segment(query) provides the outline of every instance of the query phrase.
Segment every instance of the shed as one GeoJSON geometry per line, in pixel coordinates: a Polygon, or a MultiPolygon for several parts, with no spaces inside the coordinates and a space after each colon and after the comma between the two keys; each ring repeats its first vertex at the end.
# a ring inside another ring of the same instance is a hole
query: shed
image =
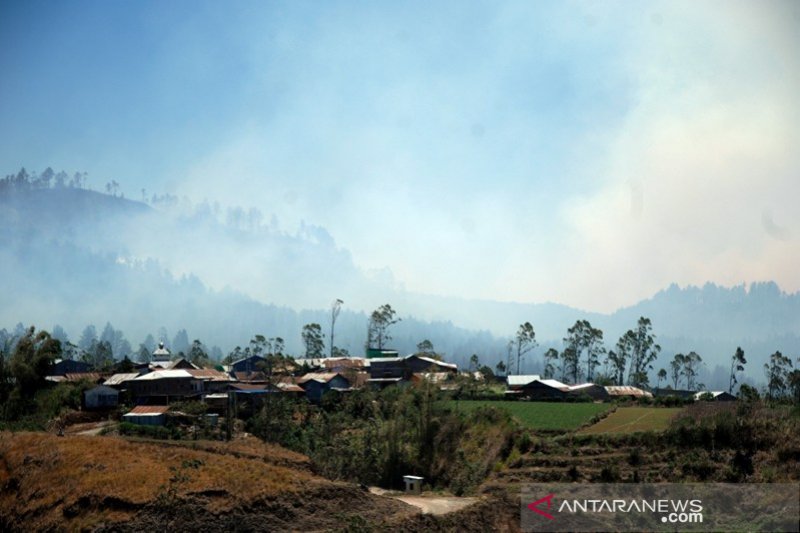
{"type": "Polygon", "coordinates": [[[101,409],[115,407],[118,405],[119,397],[119,391],[110,387],[102,385],[99,385],[87,390],[83,392],[83,404],[86,409],[101,409]]]}
{"type": "Polygon", "coordinates": [[[166,413],[170,407],[167,406],[136,406],[128,413],[122,416],[123,423],[125,422],[142,425],[155,425],[159,426],[164,425],[166,418],[166,413]]]}
{"type": "Polygon", "coordinates": [[[424,479],[423,477],[410,475],[403,476],[405,487],[405,492],[412,494],[421,494],[422,483],[424,479]]]}

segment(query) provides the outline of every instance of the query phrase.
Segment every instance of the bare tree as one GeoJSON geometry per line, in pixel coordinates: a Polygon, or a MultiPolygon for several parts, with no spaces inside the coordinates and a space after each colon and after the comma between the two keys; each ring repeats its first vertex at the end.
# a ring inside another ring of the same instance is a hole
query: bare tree
{"type": "Polygon", "coordinates": [[[335,348],[334,343],[334,333],[335,323],[340,313],[342,304],[345,303],[340,299],[336,298],[331,306],[331,322],[330,345],[330,357],[333,357],[335,348]]]}

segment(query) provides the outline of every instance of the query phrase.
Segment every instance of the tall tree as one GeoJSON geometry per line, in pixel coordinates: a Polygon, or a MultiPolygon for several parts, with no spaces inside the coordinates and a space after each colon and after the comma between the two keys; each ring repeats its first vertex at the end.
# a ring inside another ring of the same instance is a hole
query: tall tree
{"type": "Polygon", "coordinates": [[[9,369],[21,396],[30,398],[45,382],[45,378],[51,365],[61,354],[61,346],[59,341],[53,338],[45,331],[36,332],[34,327],[30,327],[25,334],[20,337],[15,346],[9,362],[9,369]]]}
{"type": "Polygon", "coordinates": [[[692,351],[684,357],[683,366],[683,373],[686,378],[687,390],[694,390],[696,386],[696,379],[699,367],[702,363],[702,357],[694,351],[692,351]]]}
{"type": "Polygon", "coordinates": [[[616,385],[620,386],[624,384],[625,371],[631,356],[632,348],[633,350],[634,332],[630,330],[621,336],[616,345],[615,350],[610,351],[608,357],[610,361],[613,373],[613,379],[616,385]]]}
{"type": "Polygon", "coordinates": [[[343,300],[337,298],[333,302],[331,306],[330,336],[330,352],[329,356],[332,357],[334,356],[334,349],[335,347],[334,342],[335,324],[337,319],[339,315],[343,304],[343,300]]]}
{"type": "Polygon", "coordinates": [[[190,362],[198,366],[203,367],[207,366],[209,363],[209,357],[206,348],[199,339],[195,339],[192,343],[188,351],[188,358],[190,362]]]}
{"type": "Polygon", "coordinates": [[[305,358],[319,358],[323,356],[324,346],[324,335],[321,330],[321,326],[316,323],[311,323],[303,326],[301,334],[302,341],[305,348],[305,358]]]}
{"type": "Polygon", "coordinates": [[[549,348],[544,354],[544,379],[552,379],[555,375],[557,361],[559,357],[559,352],[553,348],[549,348]]]}
{"type": "Polygon", "coordinates": [[[62,346],[63,347],[68,341],[69,343],[69,338],[66,332],[60,325],[56,324],[52,329],[50,333],[52,338],[59,340],[62,346]]]}
{"type": "Polygon", "coordinates": [[[769,362],[764,365],[765,374],[767,378],[768,396],[771,400],[781,398],[786,393],[789,372],[792,366],[792,361],[777,350],[770,358],[769,362]]]}
{"type": "Polygon", "coordinates": [[[677,353],[674,357],[670,364],[670,374],[673,384],[673,389],[678,389],[678,385],[680,378],[683,374],[684,365],[685,361],[685,356],[681,353],[677,353]]]}
{"type": "Polygon", "coordinates": [[[561,355],[562,364],[561,367],[561,380],[568,381],[577,382],[577,377],[580,372],[579,347],[575,344],[570,343],[570,344],[566,346],[561,355]]]}
{"type": "Polygon", "coordinates": [[[530,322],[526,322],[520,325],[514,338],[516,358],[516,363],[517,375],[521,374],[521,362],[523,357],[537,346],[536,337],[534,329],[530,322]]]}
{"type": "Polygon", "coordinates": [[[602,330],[595,328],[586,320],[578,320],[568,331],[564,341],[565,345],[568,350],[568,365],[571,375],[571,381],[576,384],[584,375],[589,382],[593,379],[596,367],[600,365],[599,358],[605,351],[603,344],[603,334],[602,330]],[[586,356],[586,371],[583,375],[580,361],[584,352],[586,356]]]}
{"type": "Polygon", "coordinates": [[[662,368],[658,371],[657,376],[657,387],[659,388],[661,387],[661,383],[662,381],[666,381],[667,377],[667,371],[663,368],[662,368]]]}
{"type": "Polygon", "coordinates": [[[172,349],[173,353],[182,354],[186,355],[191,347],[188,334],[186,329],[180,329],[176,334],[172,342],[172,349]]]}
{"type": "Polygon", "coordinates": [[[433,358],[437,358],[433,343],[429,339],[425,339],[417,344],[417,355],[425,357],[433,358]]]}
{"type": "Polygon", "coordinates": [[[375,348],[381,351],[385,347],[387,342],[392,338],[389,334],[389,327],[401,320],[400,318],[396,318],[396,311],[388,304],[384,304],[374,311],[371,314],[368,326],[368,338],[367,342],[368,348],[375,348]]]}
{"type": "MultiPolygon", "coordinates": [[[[788,386],[792,393],[794,403],[800,405],[800,369],[795,369],[788,373],[787,380],[788,386]]],[[[798,359],[798,363],[800,363],[800,359],[798,359]]]]}
{"type": "Polygon", "coordinates": [[[80,339],[78,342],[78,346],[81,350],[88,351],[97,340],[97,334],[96,329],[94,325],[88,325],[83,331],[80,339]]]}
{"type": "Polygon", "coordinates": [[[729,385],[729,393],[733,395],[733,388],[738,382],[736,377],[737,373],[743,372],[746,363],[745,354],[741,347],[737,347],[735,352],[731,359],[731,365],[729,385]]]}
{"type": "Polygon", "coordinates": [[[646,387],[649,383],[648,370],[652,369],[652,363],[656,359],[661,348],[655,341],[655,336],[652,332],[652,324],[649,318],[640,317],[638,321],[636,330],[632,330],[631,359],[629,378],[629,384],[638,387],[646,387]]]}

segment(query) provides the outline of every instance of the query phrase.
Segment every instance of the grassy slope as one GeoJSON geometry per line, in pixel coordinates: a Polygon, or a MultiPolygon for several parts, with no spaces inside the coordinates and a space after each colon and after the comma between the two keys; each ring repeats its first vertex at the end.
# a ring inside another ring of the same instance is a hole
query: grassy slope
{"type": "Polygon", "coordinates": [[[683,409],[679,408],[643,407],[620,407],[616,411],[597,423],[578,432],[580,434],[621,433],[632,433],[640,431],[661,431],[667,429],[672,418],[683,409]]]}
{"type": "Polygon", "coordinates": [[[506,409],[525,426],[532,429],[547,430],[571,430],[589,422],[593,417],[612,408],[613,404],[579,403],[540,402],[506,401],[450,401],[451,406],[461,409],[470,410],[485,406],[489,406],[506,409]]]}
{"type": "Polygon", "coordinates": [[[235,526],[224,521],[238,516],[241,523],[249,519],[280,528],[293,524],[312,529],[326,528],[333,517],[345,523],[350,515],[371,522],[384,520],[385,516],[408,513],[406,506],[396,501],[370,495],[351,485],[328,481],[312,475],[303,456],[255,441],[234,443],[228,450],[222,443],[201,443],[196,450],[186,446],[127,441],[119,438],[70,436],[61,438],[41,433],[5,433],[0,433],[0,523],[0,529],[24,530],[57,528],[78,529],[129,522],[147,528],[175,528],[174,517],[189,508],[193,528],[214,524],[223,527],[235,526]]]}

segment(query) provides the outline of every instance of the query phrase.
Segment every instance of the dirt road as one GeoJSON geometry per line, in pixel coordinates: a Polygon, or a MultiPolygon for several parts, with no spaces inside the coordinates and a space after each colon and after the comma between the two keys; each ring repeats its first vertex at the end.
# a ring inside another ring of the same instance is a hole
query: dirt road
{"type": "Polygon", "coordinates": [[[370,493],[391,497],[418,508],[425,514],[441,515],[460,510],[480,500],[474,497],[470,497],[411,495],[387,491],[378,487],[370,487],[370,493]]]}

